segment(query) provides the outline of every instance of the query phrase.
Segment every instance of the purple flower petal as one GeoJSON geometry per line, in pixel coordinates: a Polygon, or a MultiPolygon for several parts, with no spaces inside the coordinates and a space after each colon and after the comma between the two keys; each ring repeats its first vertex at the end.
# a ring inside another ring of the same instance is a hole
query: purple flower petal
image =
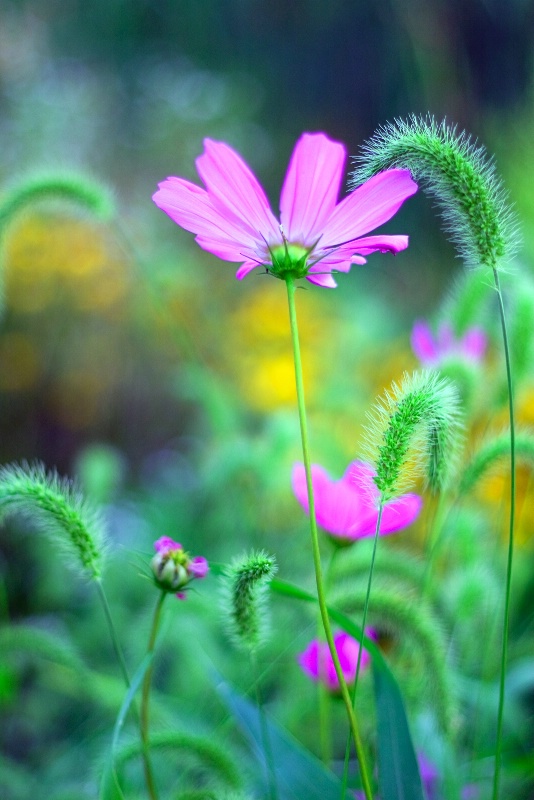
{"type": "MultiPolygon", "coordinates": [[[[387,220],[417,188],[407,170],[390,170],[374,177],[336,205],[345,162],[345,148],[322,133],[302,135],[295,145],[281,193],[281,227],[274,216],[262,187],[243,159],[227,144],[209,139],[204,140],[204,152],[196,161],[198,172],[205,185],[205,189],[183,179],[172,177],[162,182],[153,197],[154,202],[178,224],[195,235],[198,246],[224,260],[243,263],[235,275],[240,280],[257,266],[264,265],[273,272],[280,271],[279,252],[286,242],[295,247],[299,275],[320,286],[332,288],[337,284],[330,271],[348,272],[352,264],[365,264],[364,256],[377,250],[398,252],[407,246],[408,240],[405,236],[362,236],[387,220]],[[273,248],[279,251],[277,256],[272,255],[273,248]]],[[[287,264],[278,275],[284,277],[287,264]]]]}
{"type": "Polygon", "coordinates": [[[321,248],[326,248],[357,239],[390,219],[398,210],[405,200],[417,191],[417,186],[407,170],[393,169],[378,174],[360,186],[337,205],[326,224],[320,244],[321,248]]]}
{"type": "Polygon", "coordinates": [[[323,133],[317,134],[303,134],[298,141],[293,152],[282,190],[280,203],[281,221],[285,234],[290,241],[302,242],[310,246],[322,234],[325,223],[334,210],[339,194],[346,156],[345,147],[339,143],[331,141],[323,133]]]}
{"type": "MultiPolygon", "coordinates": [[[[319,465],[312,465],[312,482],[314,493],[316,517],[318,525],[335,538],[348,541],[374,535],[378,517],[378,491],[373,481],[374,471],[371,465],[356,460],[349,465],[342,478],[336,481],[319,465]]],[[[412,523],[418,515],[422,506],[422,499],[414,494],[405,494],[384,505],[380,534],[394,533],[412,523]]],[[[299,463],[293,466],[292,477],[292,485],[295,496],[308,514],[309,512],[308,496],[304,465],[299,463]]]]}
{"type": "Polygon", "coordinates": [[[232,148],[222,142],[204,139],[205,152],[196,161],[197,170],[211,196],[217,203],[222,215],[231,217],[241,222],[245,230],[258,237],[260,231],[268,239],[273,236],[275,240],[280,240],[279,226],[272,212],[267,198],[261,186],[246,163],[232,148]]]}
{"type": "Polygon", "coordinates": [[[200,556],[195,556],[189,563],[187,568],[189,573],[196,578],[203,578],[208,574],[209,568],[208,561],[204,557],[200,556]]]}
{"type": "Polygon", "coordinates": [[[171,538],[167,536],[163,536],[154,542],[154,546],[155,550],[159,553],[171,550],[182,550],[182,545],[176,542],[171,538]]]}
{"type": "Polygon", "coordinates": [[[420,320],[415,322],[412,330],[411,339],[412,350],[422,364],[430,366],[431,364],[435,363],[438,358],[438,350],[429,326],[425,321],[420,320]]]}

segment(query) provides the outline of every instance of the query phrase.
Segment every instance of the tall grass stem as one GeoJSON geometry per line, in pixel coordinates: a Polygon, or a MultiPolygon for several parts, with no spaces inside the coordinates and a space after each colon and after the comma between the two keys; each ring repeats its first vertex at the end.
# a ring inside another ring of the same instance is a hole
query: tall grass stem
{"type": "Polygon", "coordinates": [[[499,697],[497,721],[495,764],[492,800],[498,800],[502,757],[502,736],[508,642],[509,626],[509,615],[514,547],[515,499],[516,490],[515,439],[514,407],[511,362],[504,305],[498,272],[494,267],[493,271],[498,300],[503,340],[508,390],[509,421],[510,431],[510,505],[509,534],[504,606],[503,623],[503,640],[502,644],[499,689],[499,697]]]}

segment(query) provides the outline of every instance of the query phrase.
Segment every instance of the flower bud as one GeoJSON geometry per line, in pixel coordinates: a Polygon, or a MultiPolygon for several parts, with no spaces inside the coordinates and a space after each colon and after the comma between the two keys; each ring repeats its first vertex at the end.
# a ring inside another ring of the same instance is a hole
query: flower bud
{"type": "Polygon", "coordinates": [[[156,553],[150,562],[156,585],[163,591],[175,593],[179,599],[185,599],[185,594],[182,590],[194,579],[205,577],[210,568],[207,561],[202,555],[191,558],[181,545],[167,536],[162,536],[154,544],[156,553]]]}

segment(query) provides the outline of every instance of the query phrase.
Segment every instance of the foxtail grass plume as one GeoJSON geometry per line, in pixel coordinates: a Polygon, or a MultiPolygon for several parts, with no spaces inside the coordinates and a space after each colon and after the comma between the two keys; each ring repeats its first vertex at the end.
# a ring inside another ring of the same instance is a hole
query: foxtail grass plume
{"type": "Polygon", "coordinates": [[[114,214],[114,203],[110,192],[108,188],[91,177],[75,172],[59,172],[52,172],[31,174],[19,180],[7,189],[0,203],[0,236],[4,233],[5,227],[25,209],[41,201],[58,200],[74,204],[80,209],[84,209],[96,217],[106,220],[114,214]]]}
{"type": "Polygon", "coordinates": [[[352,185],[356,187],[381,171],[393,168],[405,168],[429,195],[437,201],[448,232],[467,266],[483,266],[493,269],[499,268],[513,255],[518,245],[517,225],[507,194],[491,160],[483,147],[479,146],[464,132],[458,133],[455,126],[449,126],[444,119],[440,124],[431,117],[412,116],[407,120],[397,120],[380,128],[362,147],[352,178],[352,185]]]}
{"type": "Polygon", "coordinates": [[[103,519],[97,509],[85,499],[72,481],[60,478],[56,473],[47,473],[43,465],[24,465],[7,465],[0,469],[0,521],[15,513],[26,517],[38,531],[46,535],[58,548],[69,564],[87,577],[98,580],[101,575],[105,539],[103,519]]]}
{"type": "Polygon", "coordinates": [[[235,560],[227,569],[224,577],[222,610],[229,635],[244,650],[254,651],[266,640],[269,627],[269,613],[266,601],[268,585],[277,571],[275,558],[262,551],[251,553],[235,560]]]}
{"type": "Polygon", "coordinates": [[[381,502],[385,503],[406,491],[418,474],[424,474],[431,490],[438,491],[444,488],[455,466],[455,455],[458,449],[460,429],[459,401],[456,387],[431,370],[404,375],[400,385],[394,383],[390,392],[386,391],[383,397],[379,398],[368,417],[369,423],[366,429],[366,447],[376,470],[374,481],[380,493],[381,502]]]}

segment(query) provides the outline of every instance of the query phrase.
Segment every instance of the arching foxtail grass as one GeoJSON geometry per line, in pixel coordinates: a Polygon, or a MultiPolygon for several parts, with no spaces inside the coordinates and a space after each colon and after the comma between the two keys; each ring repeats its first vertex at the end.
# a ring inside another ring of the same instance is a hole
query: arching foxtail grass
{"type": "MultiPolygon", "coordinates": [[[[435,706],[435,714],[440,726],[445,734],[450,735],[454,732],[458,717],[458,707],[451,684],[447,667],[447,647],[440,623],[432,611],[429,603],[422,603],[419,599],[411,598],[398,589],[381,587],[374,590],[372,600],[373,616],[372,623],[385,628],[400,637],[409,637],[417,646],[423,656],[435,706]]],[[[331,604],[345,613],[362,611],[365,606],[367,596],[364,589],[354,588],[352,582],[345,581],[337,586],[331,597],[331,604]]]]}
{"type": "Polygon", "coordinates": [[[94,179],[79,172],[56,171],[31,174],[20,179],[5,190],[0,203],[0,313],[4,306],[3,287],[3,264],[2,251],[6,233],[10,225],[24,210],[42,201],[57,200],[70,203],[100,219],[105,220],[110,219],[114,212],[114,204],[112,196],[108,188],[94,179]]]}
{"type": "Polygon", "coordinates": [[[90,579],[97,580],[101,578],[105,546],[104,523],[99,513],[84,497],[72,481],[60,478],[56,473],[48,473],[43,465],[14,464],[0,468],[0,521],[15,513],[23,515],[42,533],[53,542],[64,559],[74,569],[90,579]]]}
{"type": "Polygon", "coordinates": [[[494,286],[497,294],[505,360],[510,424],[510,467],[511,473],[509,535],[503,618],[503,639],[499,687],[495,764],[492,798],[498,800],[502,753],[502,733],[512,570],[513,566],[516,481],[514,411],[510,349],[499,272],[518,246],[517,224],[508,201],[507,194],[497,174],[493,163],[483,148],[473,143],[469,136],[442,122],[438,124],[432,117],[424,118],[413,116],[406,121],[399,120],[382,128],[364,144],[353,178],[355,186],[380,171],[393,167],[407,167],[425,191],[437,200],[448,232],[467,266],[484,267],[493,273],[494,286]]]}
{"type": "MultiPolygon", "coordinates": [[[[267,640],[269,631],[269,608],[267,604],[269,585],[277,571],[276,559],[263,551],[249,553],[235,560],[225,571],[221,608],[227,630],[232,640],[241,648],[249,652],[251,667],[254,673],[258,675],[257,650],[267,640]]],[[[276,800],[278,795],[273,754],[258,680],[255,680],[256,701],[258,708],[261,731],[261,736],[267,768],[267,779],[270,800],[276,800]]]]}
{"type": "MultiPolygon", "coordinates": [[[[385,504],[406,491],[418,475],[423,474],[430,489],[435,492],[443,490],[453,470],[460,430],[458,396],[454,387],[434,372],[428,370],[411,375],[405,374],[400,386],[394,383],[390,392],[386,391],[383,397],[378,399],[369,415],[364,448],[367,456],[375,468],[376,474],[373,480],[379,491],[379,504],[366,592],[363,607],[361,627],[365,631],[380,528],[385,504]]],[[[359,649],[351,700],[355,702],[363,648],[359,649]]],[[[345,776],[348,769],[348,741],[345,759],[345,776]]]]}
{"type": "MultiPolygon", "coordinates": [[[[459,494],[464,494],[472,490],[485,475],[498,467],[503,460],[509,455],[509,446],[510,436],[509,431],[504,431],[483,443],[474,454],[463,472],[458,489],[459,494]]],[[[516,458],[521,460],[530,466],[531,470],[534,469],[534,431],[527,429],[518,429],[516,433],[515,441],[516,449],[516,458]]]]}
{"type": "Polygon", "coordinates": [[[111,193],[108,188],[93,178],[77,172],[55,171],[31,174],[21,179],[6,190],[0,203],[0,237],[4,232],[7,226],[26,208],[44,200],[57,200],[69,202],[101,219],[109,219],[114,212],[114,204],[111,193]]]}
{"type": "Polygon", "coordinates": [[[0,468],[0,522],[12,514],[19,514],[28,519],[33,526],[50,540],[66,563],[82,576],[94,581],[106,618],[114,650],[126,684],[129,685],[129,678],[123,655],[113,623],[106,595],[101,580],[106,547],[105,524],[99,512],[81,493],[76,484],[53,473],[49,473],[42,464],[14,464],[0,468]]]}

